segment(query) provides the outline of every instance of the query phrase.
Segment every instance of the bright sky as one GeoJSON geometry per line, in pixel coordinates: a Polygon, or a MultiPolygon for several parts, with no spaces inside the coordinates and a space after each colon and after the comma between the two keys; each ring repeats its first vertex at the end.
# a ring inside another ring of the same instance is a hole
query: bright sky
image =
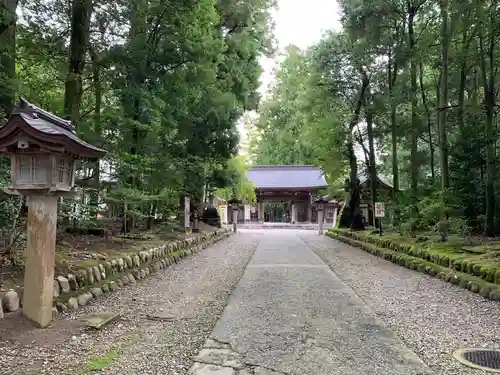
{"type": "MultiPolygon", "coordinates": [[[[278,9],[274,12],[273,16],[275,27],[274,31],[278,49],[276,57],[272,58],[261,58],[261,65],[264,71],[261,77],[261,86],[259,90],[263,95],[266,92],[267,88],[274,80],[273,70],[278,67],[281,59],[280,55],[287,46],[292,44],[304,49],[314,44],[320,40],[324,32],[332,29],[339,30],[341,26],[340,23],[340,10],[336,0],[278,0],[278,9]]],[[[242,142],[244,142],[245,135],[243,129],[243,123],[238,124],[242,142]]]]}
{"type": "Polygon", "coordinates": [[[304,49],[314,44],[320,40],[325,31],[334,29],[339,30],[341,26],[340,23],[340,10],[336,0],[278,0],[278,8],[273,16],[275,24],[275,35],[278,45],[278,50],[277,57],[273,59],[262,58],[261,62],[264,72],[261,78],[262,85],[261,90],[263,93],[267,87],[274,79],[272,72],[274,68],[278,66],[280,58],[280,54],[287,46],[292,44],[304,49]]]}

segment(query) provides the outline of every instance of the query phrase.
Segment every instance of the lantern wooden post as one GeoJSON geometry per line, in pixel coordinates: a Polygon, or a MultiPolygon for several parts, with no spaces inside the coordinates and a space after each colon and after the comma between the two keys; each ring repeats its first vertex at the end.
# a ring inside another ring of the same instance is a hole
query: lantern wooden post
{"type": "Polygon", "coordinates": [[[57,196],[49,196],[36,195],[27,197],[28,212],[26,257],[24,283],[24,295],[23,314],[41,328],[48,326],[52,320],[53,292],[53,288],[55,257],[56,234],[57,226],[57,196]]]}
{"type": "Polygon", "coordinates": [[[106,152],[81,140],[76,134],[75,128],[71,122],[58,117],[35,106],[21,98],[21,104],[12,114],[7,123],[0,128],[0,154],[11,157],[12,186],[2,188],[3,192],[27,197],[28,213],[27,244],[25,264],[23,314],[41,328],[48,327],[52,320],[53,292],[57,223],[57,205],[59,197],[72,198],[79,194],[75,184],[75,160],[81,159],[95,161],[104,156],[106,152]]]}
{"type": "Polygon", "coordinates": [[[321,196],[313,202],[317,205],[316,206],[318,214],[319,234],[319,235],[323,235],[324,219],[324,212],[325,204],[329,202],[323,197],[321,196]]]}
{"type": "Polygon", "coordinates": [[[233,227],[233,232],[236,233],[237,231],[237,226],[238,216],[239,206],[241,202],[236,196],[236,190],[234,187],[232,197],[228,202],[231,206],[232,207],[233,227]]]}

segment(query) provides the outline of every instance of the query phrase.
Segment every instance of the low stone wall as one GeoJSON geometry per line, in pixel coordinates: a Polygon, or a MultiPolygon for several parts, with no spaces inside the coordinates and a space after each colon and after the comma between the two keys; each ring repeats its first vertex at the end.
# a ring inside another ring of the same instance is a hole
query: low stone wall
{"type": "MultiPolygon", "coordinates": [[[[400,247],[396,247],[389,241],[382,238],[377,241],[374,239],[368,239],[360,234],[353,232],[346,233],[340,230],[330,230],[325,234],[329,237],[358,248],[409,269],[424,273],[469,290],[491,300],[500,301],[500,285],[489,282],[479,276],[474,276],[457,270],[452,268],[453,264],[445,266],[413,255],[411,252],[404,252],[400,250],[400,247]],[[392,246],[392,248],[387,247],[392,246]]],[[[409,244],[404,250],[410,249],[409,244]]]]}
{"type": "MultiPolygon", "coordinates": [[[[178,240],[125,256],[100,263],[95,266],[84,269],[80,269],[70,274],[56,276],[53,286],[54,290],[54,307],[59,312],[76,309],[87,304],[91,299],[129,284],[134,283],[174,263],[178,262],[186,256],[198,252],[212,244],[228,236],[233,233],[224,229],[220,229],[213,232],[209,232],[183,240],[178,240]]],[[[3,318],[3,312],[13,312],[22,307],[22,291],[9,290],[1,296],[0,313],[0,318],[3,318]]]]}

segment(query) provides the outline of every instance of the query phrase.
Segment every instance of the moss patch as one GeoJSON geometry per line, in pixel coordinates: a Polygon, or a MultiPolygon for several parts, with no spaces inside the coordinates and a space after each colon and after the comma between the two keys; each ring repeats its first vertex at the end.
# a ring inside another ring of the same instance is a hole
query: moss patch
{"type": "Polygon", "coordinates": [[[398,246],[384,237],[372,238],[360,233],[332,229],[326,235],[348,244],[359,248],[392,262],[410,269],[418,271],[454,284],[490,299],[500,301],[500,286],[492,282],[500,280],[500,273],[495,265],[487,264],[471,263],[470,258],[460,253],[455,253],[448,248],[431,249],[410,245],[398,246]],[[462,272],[462,269],[471,270],[472,273],[462,272]]]}
{"type": "Polygon", "coordinates": [[[103,354],[95,356],[91,358],[86,362],[85,367],[84,375],[92,375],[97,371],[101,371],[112,365],[113,363],[123,355],[126,349],[134,345],[142,340],[142,336],[139,334],[135,334],[123,344],[119,346],[112,347],[106,350],[103,354]]]}
{"type": "Polygon", "coordinates": [[[115,360],[119,358],[120,354],[120,350],[115,348],[111,348],[106,352],[102,355],[91,358],[88,362],[86,367],[89,373],[91,373],[94,371],[99,371],[104,369],[111,365],[115,360]]]}

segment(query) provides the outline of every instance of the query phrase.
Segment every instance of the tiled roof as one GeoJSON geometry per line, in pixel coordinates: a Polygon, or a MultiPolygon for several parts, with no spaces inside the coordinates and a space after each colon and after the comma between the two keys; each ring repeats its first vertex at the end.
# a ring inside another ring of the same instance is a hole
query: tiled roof
{"type": "Polygon", "coordinates": [[[79,138],[74,132],[69,130],[68,128],[64,128],[59,125],[54,124],[46,120],[35,115],[30,115],[25,113],[21,113],[20,115],[24,121],[28,124],[34,129],[38,131],[46,134],[50,136],[64,136],[81,145],[91,150],[99,152],[104,151],[99,148],[88,143],[79,138]]]}
{"type": "Polygon", "coordinates": [[[34,118],[40,119],[51,124],[57,125],[57,126],[76,134],[75,127],[70,120],[66,120],[59,117],[42,109],[27,101],[25,98],[21,97],[19,106],[18,111],[22,112],[26,112],[30,114],[34,118]]]}
{"type": "Polygon", "coordinates": [[[69,121],[52,114],[30,103],[22,97],[19,107],[14,110],[8,122],[0,128],[0,142],[3,148],[17,141],[15,137],[17,133],[24,132],[27,136],[37,140],[48,145],[53,144],[64,146],[66,152],[77,155],[82,158],[94,159],[103,157],[106,153],[106,151],[87,143],[77,136],[74,125],[69,121]]]}
{"type": "Polygon", "coordinates": [[[62,135],[83,146],[98,152],[103,150],[84,141],[77,136],[74,125],[69,120],[65,120],[42,109],[34,105],[21,97],[20,114],[24,121],[37,130],[48,135],[62,135]]]}
{"type": "MultiPolygon", "coordinates": [[[[359,173],[358,174],[358,179],[360,180],[360,184],[363,184],[369,180],[369,174],[366,170],[359,173]]],[[[381,184],[385,185],[390,188],[394,187],[393,186],[385,177],[378,173],[377,176],[378,179],[381,184]]]]}
{"type": "Polygon", "coordinates": [[[268,166],[253,166],[247,170],[247,178],[254,184],[256,188],[264,189],[283,188],[295,189],[302,188],[311,189],[326,188],[327,184],[321,169],[310,165],[270,165],[268,166]]]}

